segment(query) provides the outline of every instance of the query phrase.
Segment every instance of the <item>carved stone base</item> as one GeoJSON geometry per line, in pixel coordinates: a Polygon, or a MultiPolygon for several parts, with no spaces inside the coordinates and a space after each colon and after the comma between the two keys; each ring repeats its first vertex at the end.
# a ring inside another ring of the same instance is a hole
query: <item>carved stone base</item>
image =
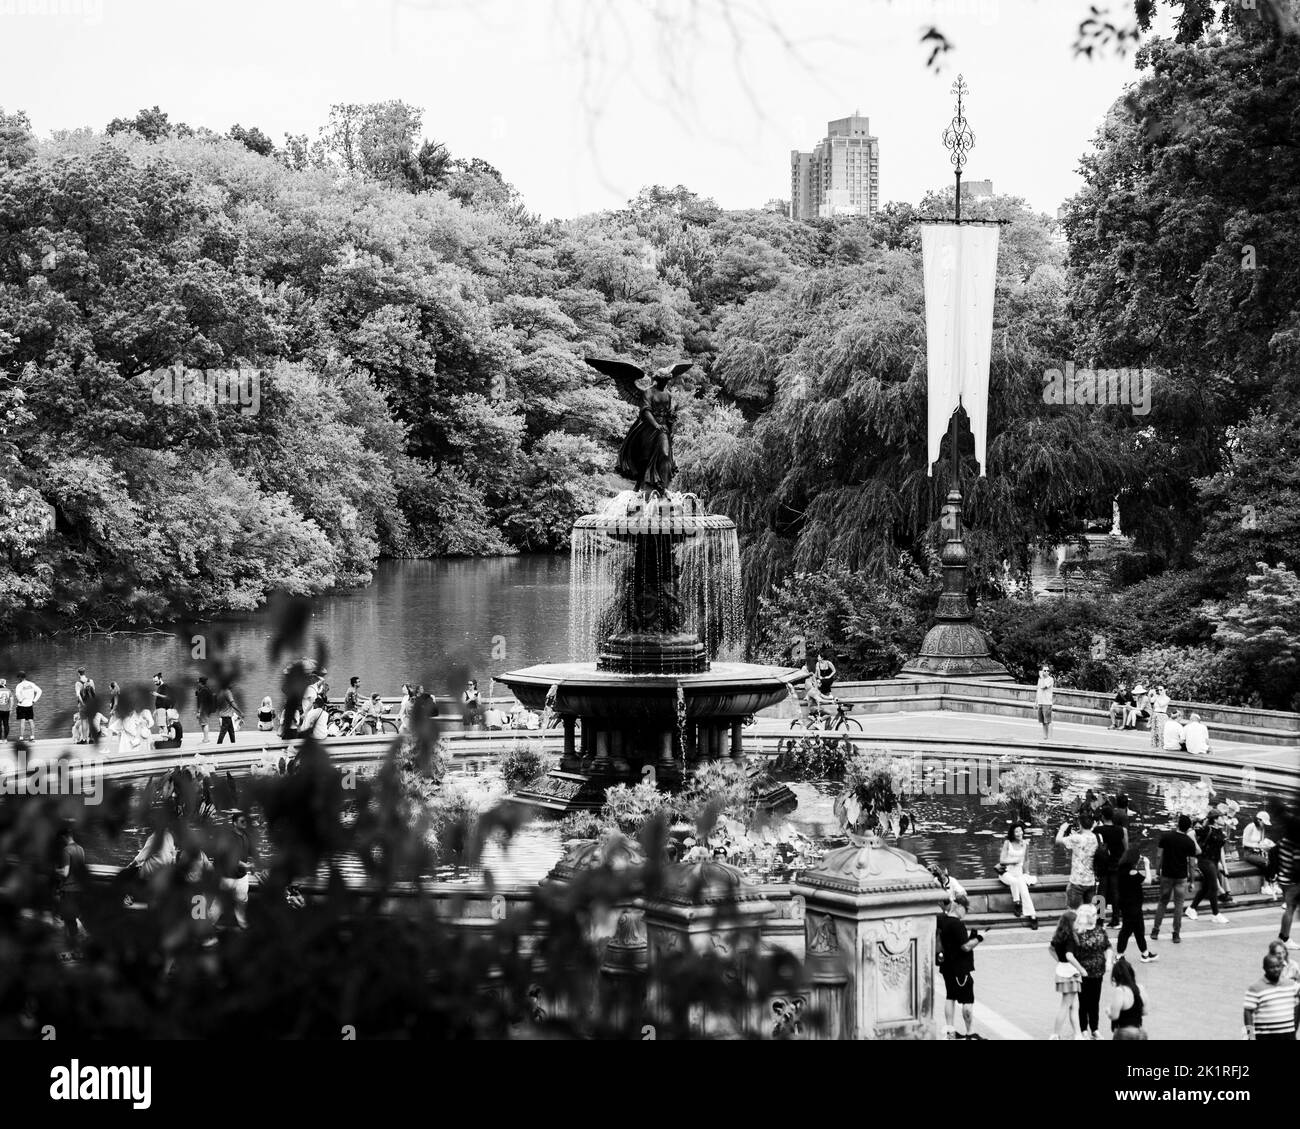
{"type": "Polygon", "coordinates": [[[710,669],[705,647],[698,637],[691,633],[670,634],[626,632],[610,636],[606,641],[597,662],[598,670],[628,674],[681,674],[702,673],[710,669]]]}
{"type": "Polygon", "coordinates": [[[966,678],[989,681],[1014,681],[1013,677],[1001,663],[991,657],[986,637],[974,624],[968,621],[937,622],[928,632],[917,655],[900,670],[899,678],[966,678]]]}

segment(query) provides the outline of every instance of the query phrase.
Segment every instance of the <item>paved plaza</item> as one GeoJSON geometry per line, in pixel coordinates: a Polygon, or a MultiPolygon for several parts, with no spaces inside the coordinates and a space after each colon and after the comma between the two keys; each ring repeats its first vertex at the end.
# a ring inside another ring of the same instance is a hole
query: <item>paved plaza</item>
{"type": "MultiPolygon", "coordinates": [[[[1159,939],[1151,944],[1161,959],[1149,964],[1135,964],[1140,987],[1151,992],[1152,1011],[1144,1023],[1152,1039],[1232,1040],[1241,1037],[1242,1001],[1246,987],[1260,976],[1260,963],[1268,942],[1277,935],[1280,909],[1269,907],[1235,911],[1228,906],[1229,925],[1215,925],[1206,914],[1193,921],[1184,921],[1181,945],[1171,944],[1168,916],[1159,939]]],[[[1053,982],[1055,959],[1048,950],[1049,930],[1032,935],[1018,925],[990,928],[976,955],[976,1031],[988,1039],[1049,1039],[1053,1031],[1058,999],[1053,982]]],[[[1107,1014],[1111,990],[1108,982],[1102,993],[1102,1038],[1110,1038],[1107,1014]]],[[[943,998],[942,979],[937,979],[938,1000],[943,998]]],[[[1131,944],[1126,955],[1135,960],[1135,947],[1131,944]]],[[[1113,944],[1118,931],[1109,930],[1113,944]]]]}

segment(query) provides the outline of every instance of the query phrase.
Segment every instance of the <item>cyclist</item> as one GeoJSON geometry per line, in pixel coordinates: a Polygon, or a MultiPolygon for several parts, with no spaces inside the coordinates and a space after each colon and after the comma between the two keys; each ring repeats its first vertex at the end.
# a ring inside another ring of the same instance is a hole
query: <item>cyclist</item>
{"type": "Polygon", "coordinates": [[[837,677],[837,670],[831,659],[831,652],[829,646],[824,645],[819,652],[819,657],[814,670],[820,693],[828,698],[831,694],[834,683],[837,677]]]}

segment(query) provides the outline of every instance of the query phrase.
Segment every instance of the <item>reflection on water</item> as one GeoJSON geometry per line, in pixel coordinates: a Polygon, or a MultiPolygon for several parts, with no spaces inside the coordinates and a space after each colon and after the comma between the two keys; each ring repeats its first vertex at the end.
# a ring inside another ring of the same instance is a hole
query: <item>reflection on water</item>
{"type": "MultiPolygon", "coordinates": [[[[311,640],[320,635],[327,643],[331,686],[341,696],[351,675],[359,675],[369,691],[397,696],[404,681],[421,682],[439,694],[460,694],[464,677],[475,676],[486,694],[489,675],[562,656],[568,627],[569,565],[567,556],[531,556],[382,562],[368,588],[315,599],[308,629],[310,655],[316,653],[311,640]]],[[[155,634],[71,635],[31,643],[0,640],[0,675],[14,685],[15,674],[22,669],[45,691],[36,711],[42,737],[68,733],[75,701],[73,691],[77,667],[85,666],[105,700],[110,679],[123,684],[148,684],[155,672],[163,672],[179,702],[185,724],[193,721],[193,642],[164,632],[155,634]]],[[[266,654],[272,631],[271,615],[264,612],[241,618],[194,625],[193,634],[204,636],[211,657],[218,634],[227,636],[226,653],[241,664],[239,695],[246,713],[267,693],[278,695],[280,663],[272,664],[266,654]]]]}
{"type": "MultiPolygon", "coordinates": [[[[1155,863],[1157,833],[1172,823],[1168,805],[1172,781],[1119,770],[1084,769],[1052,772],[1055,792],[1040,825],[1030,828],[1026,870],[1038,874],[1066,874],[1069,869],[1068,851],[1054,843],[1055,833],[1067,815],[1074,813],[1088,788],[1108,798],[1127,792],[1134,817],[1132,833],[1142,838],[1145,853],[1155,863]]],[[[918,820],[918,832],[901,837],[895,844],[925,860],[941,863],[960,879],[992,878],[1009,818],[1004,808],[982,804],[979,796],[924,795],[912,797],[906,807],[918,820]]],[[[519,829],[507,846],[498,840],[488,844],[478,867],[440,867],[437,879],[477,885],[488,871],[495,885],[532,885],[546,876],[564,850],[558,822],[540,818],[519,829]]],[[[839,785],[802,783],[791,785],[800,803],[790,818],[799,829],[819,840],[843,843],[832,807],[839,785]]],[[[92,861],[126,864],[143,843],[144,831],[136,829],[114,845],[103,841],[85,843],[92,861]]],[[[484,797],[500,796],[504,788],[494,767],[472,778],[453,768],[450,776],[484,797]]],[[[1241,826],[1267,799],[1262,794],[1226,788],[1216,793],[1215,800],[1233,799],[1242,806],[1241,826]]],[[[357,873],[356,865],[343,864],[344,872],[357,873]]]]}

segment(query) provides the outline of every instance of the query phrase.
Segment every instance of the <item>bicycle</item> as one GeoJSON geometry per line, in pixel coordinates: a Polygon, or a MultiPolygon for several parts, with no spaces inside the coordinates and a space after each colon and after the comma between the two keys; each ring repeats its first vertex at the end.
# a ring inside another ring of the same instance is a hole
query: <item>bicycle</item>
{"type": "Polygon", "coordinates": [[[830,698],[836,709],[832,717],[819,703],[810,704],[807,718],[801,716],[793,719],[791,729],[804,729],[808,731],[826,731],[863,732],[863,726],[860,720],[849,715],[853,706],[835,698],[830,698]]]}

